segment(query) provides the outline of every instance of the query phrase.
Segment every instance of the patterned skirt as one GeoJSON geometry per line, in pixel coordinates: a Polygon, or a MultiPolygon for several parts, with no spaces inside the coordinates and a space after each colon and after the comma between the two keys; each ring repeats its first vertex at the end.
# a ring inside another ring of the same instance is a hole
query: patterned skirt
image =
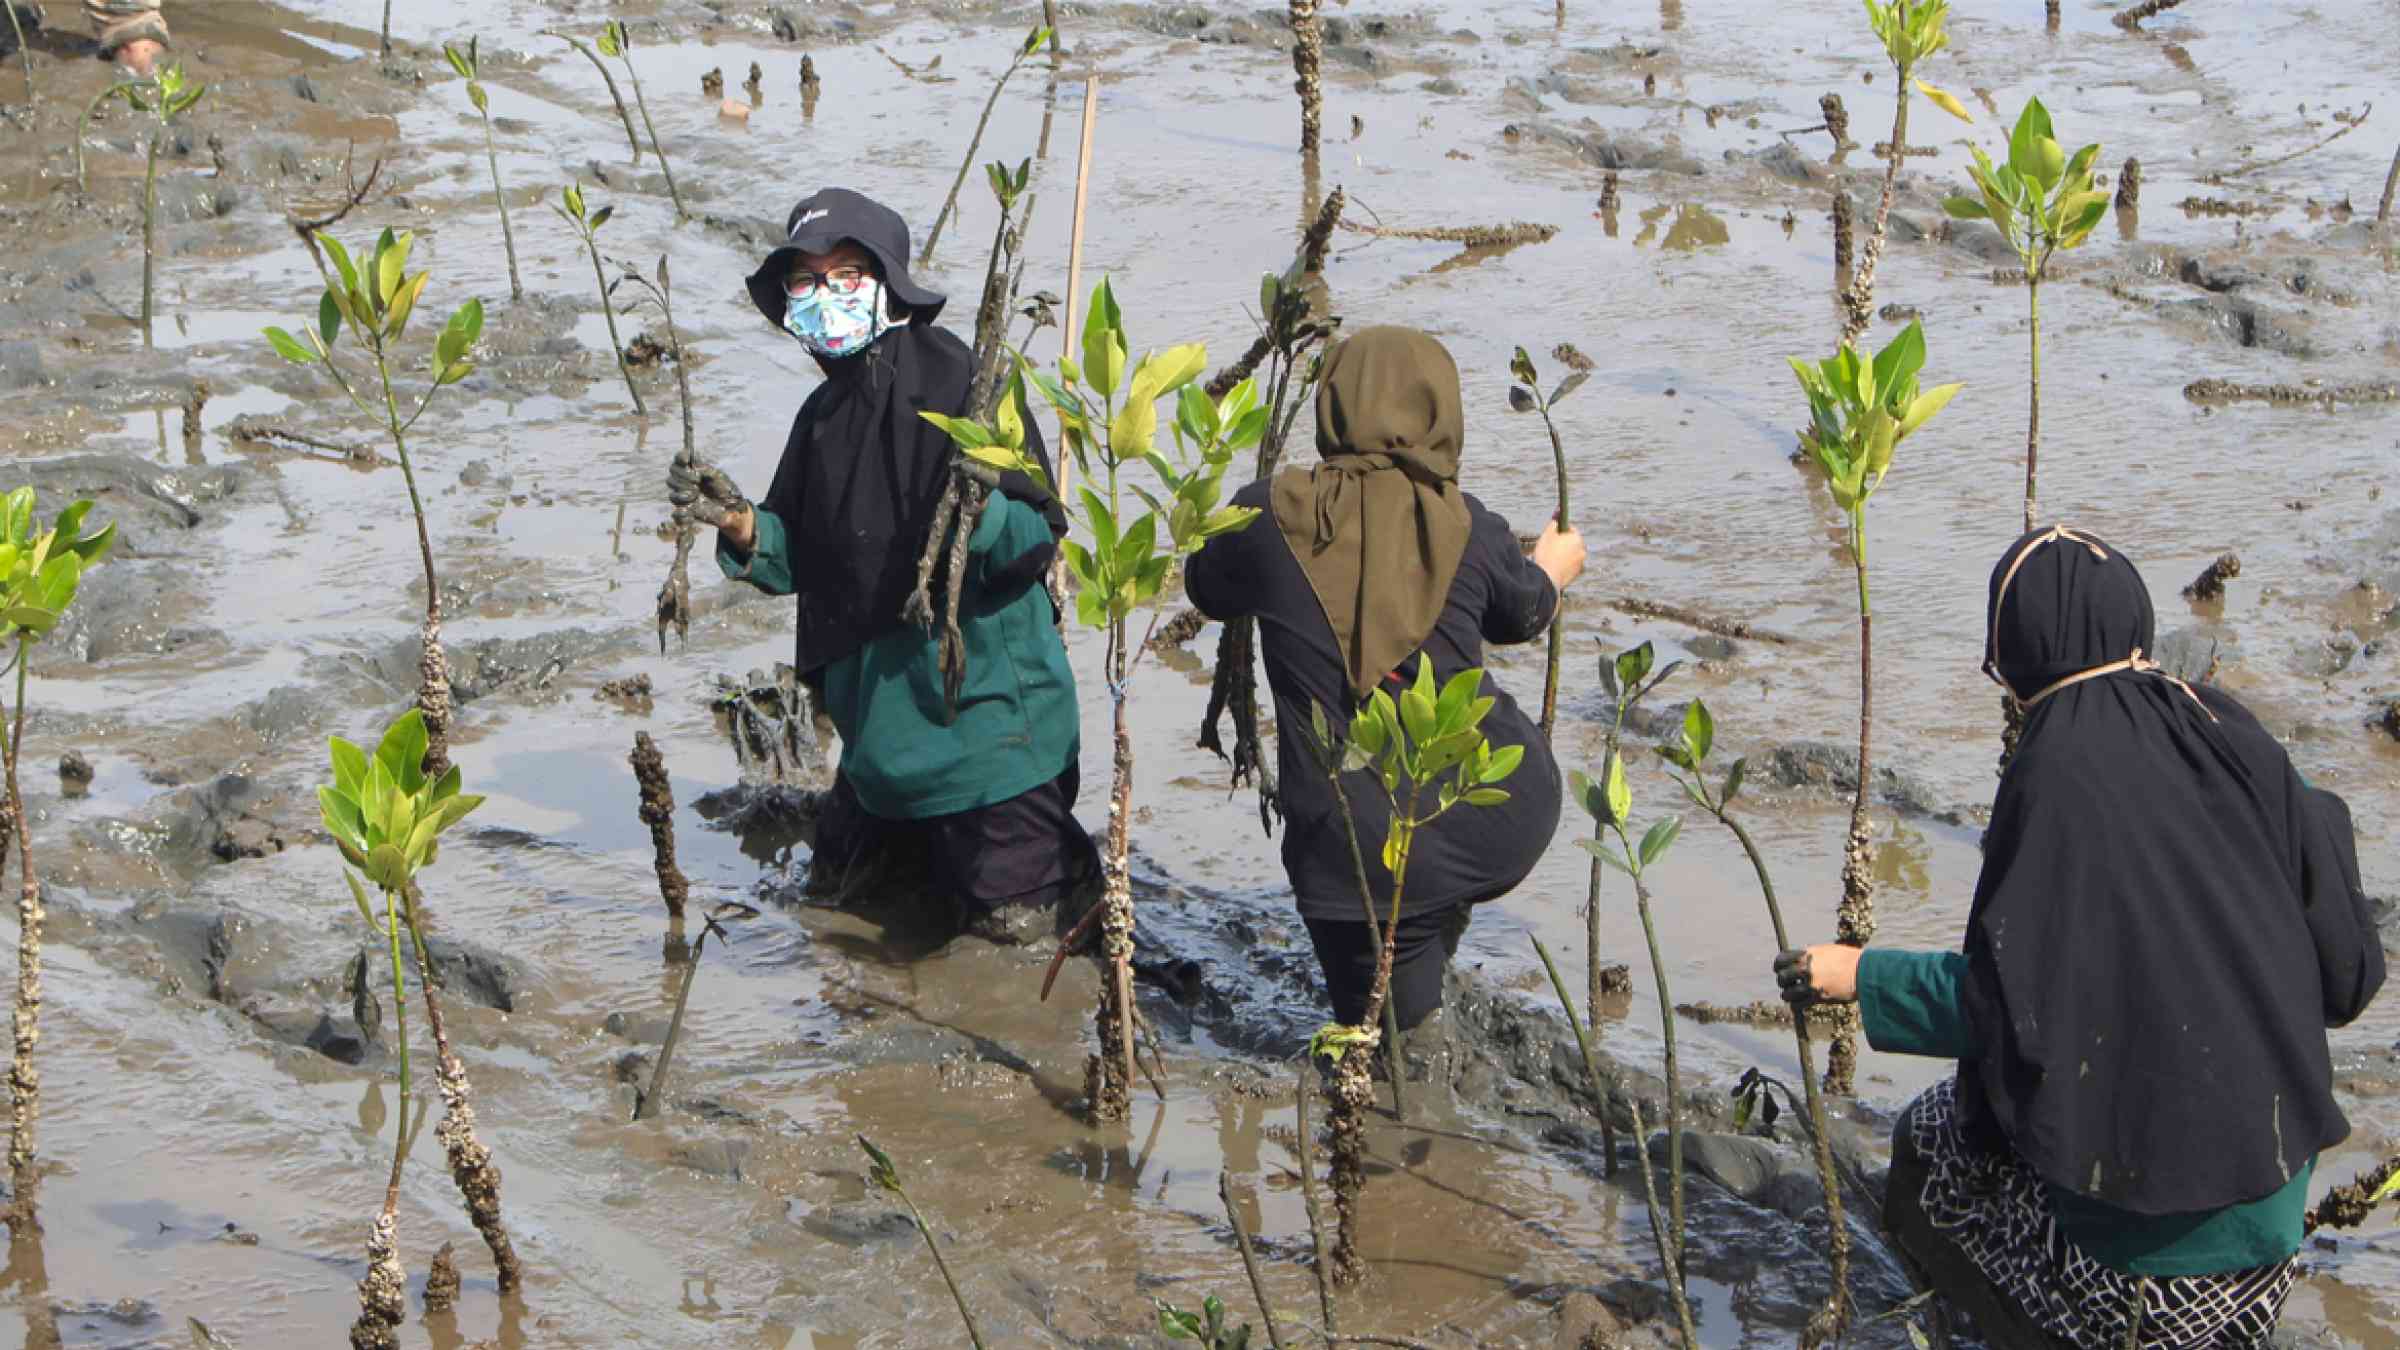
{"type": "Polygon", "coordinates": [[[2023,1309],[2044,1331],[2084,1350],[2118,1350],[2126,1344],[2129,1317],[2140,1300],[2142,1350],[2244,1350],[2267,1346],[2299,1267],[2295,1258],[2247,1270],[2197,1277],[2143,1277],[2115,1270],[2083,1254],[2059,1228],[2044,1185],[2033,1168],[2012,1153],[1996,1155],[1975,1149],[1959,1128],[1954,1081],[1946,1080],[1916,1098],[1900,1123],[1928,1170],[1920,1203],[1931,1226],[1960,1248],[1989,1283],[2023,1309]]]}

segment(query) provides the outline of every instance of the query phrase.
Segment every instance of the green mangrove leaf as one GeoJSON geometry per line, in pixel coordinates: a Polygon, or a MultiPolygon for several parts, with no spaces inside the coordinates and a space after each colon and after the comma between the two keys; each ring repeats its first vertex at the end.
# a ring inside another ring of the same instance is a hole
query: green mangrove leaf
{"type": "Polygon", "coordinates": [[[1695,762],[1706,760],[1713,746],[1714,725],[1712,716],[1703,701],[1696,699],[1687,707],[1682,730],[1683,744],[1690,752],[1695,762]]]}
{"type": "Polygon", "coordinates": [[[1747,760],[1745,756],[1736,760],[1728,772],[1721,795],[1721,804],[1727,807],[1731,805],[1743,787],[1747,771],[1747,760]]]}
{"type": "Polygon", "coordinates": [[[2055,147],[2054,132],[2047,110],[2038,97],[2029,99],[2010,136],[2008,165],[2019,176],[2038,183],[2055,182],[2055,177],[2045,178],[2046,157],[2041,143],[2050,140],[2055,147]]]}
{"type": "Polygon", "coordinates": [[[876,1145],[862,1133],[855,1137],[870,1159],[869,1180],[876,1187],[889,1193],[901,1193],[902,1184],[894,1162],[888,1153],[876,1145]]]}
{"type": "Polygon", "coordinates": [[[401,284],[392,300],[387,317],[387,338],[396,343],[404,336],[407,324],[419,298],[430,280],[430,272],[421,272],[401,284]]]}
{"type": "Polygon", "coordinates": [[[1469,805],[1479,807],[1495,807],[1506,803],[1511,795],[1506,790],[1488,787],[1476,787],[1466,791],[1462,799],[1469,805]]]}
{"type": "Polygon", "coordinates": [[[1510,365],[1511,376],[1521,384],[1538,388],[1540,382],[1537,370],[1525,348],[1518,346],[1513,349],[1510,365]]]}
{"type": "Polygon", "coordinates": [[[380,930],[368,902],[367,896],[356,875],[345,866],[342,874],[357,908],[368,927],[372,930],[380,930]]]}
{"type": "Polygon", "coordinates": [[[412,707],[392,723],[376,749],[376,758],[402,793],[412,795],[418,792],[424,784],[422,764],[428,744],[428,735],[421,710],[412,707]]]}
{"type": "Polygon", "coordinates": [[[601,207],[592,213],[587,227],[595,233],[613,217],[615,208],[613,204],[601,207]]]}
{"type": "Polygon", "coordinates": [[[1640,856],[1643,867],[1647,868],[1667,852],[1674,842],[1681,828],[1681,817],[1669,817],[1654,824],[1645,835],[1640,844],[1640,856]]]}
{"type": "Polygon", "coordinates": [[[1547,401],[1554,408],[1579,388],[1590,378],[1590,371],[1576,371],[1561,381],[1547,401]]]}
{"type": "Polygon", "coordinates": [[[1937,106],[1959,120],[1971,124],[1974,119],[1964,104],[1953,95],[1921,79],[1912,81],[1918,90],[1937,106]]]}
{"type": "Polygon", "coordinates": [[[1493,748],[1477,777],[1478,785],[1497,784],[1511,777],[1521,765],[1525,748],[1519,744],[1493,748]]]}
{"type": "Polygon", "coordinates": [[[1606,845],[1604,841],[1596,838],[1574,840],[1575,845],[1603,863],[1631,876],[1633,870],[1617,853],[1606,845]]]}
{"type": "Polygon", "coordinates": [[[369,880],[385,891],[396,892],[403,890],[408,883],[410,875],[408,861],[400,848],[390,843],[381,843],[366,852],[364,870],[369,880]]]}
{"type": "Polygon", "coordinates": [[[276,352],[287,361],[297,365],[315,364],[318,359],[316,355],[297,341],[283,328],[270,326],[264,329],[264,334],[276,352]]]}
{"type": "Polygon", "coordinates": [[[1991,220],[1992,216],[1990,207],[1984,200],[1961,195],[1946,198],[1943,204],[1946,214],[1955,219],[1964,220],[1991,220]]]}
{"type": "Polygon", "coordinates": [[[1629,819],[1632,798],[1621,755],[1611,750],[1604,772],[1604,788],[1607,817],[1602,823],[1612,826],[1622,825],[1629,819]]]}
{"type": "Polygon", "coordinates": [[[471,80],[475,78],[475,69],[467,53],[462,52],[454,43],[445,43],[443,48],[444,56],[454,71],[463,79],[471,80]]]}
{"type": "Polygon", "coordinates": [[[1964,387],[1963,383],[1950,383],[1925,391],[1909,404],[1898,424],[1897,435],[1901,440],[1913,433],[1941,411],[1964,387]]]}

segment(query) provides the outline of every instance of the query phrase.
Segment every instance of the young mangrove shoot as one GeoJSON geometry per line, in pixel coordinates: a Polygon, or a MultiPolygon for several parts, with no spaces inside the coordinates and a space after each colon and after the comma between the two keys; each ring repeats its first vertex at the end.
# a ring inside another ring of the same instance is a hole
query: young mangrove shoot
{"type": "Polygon", "coordinates": [[[1247,1324],[1228,1324],[1228,1311],[1222,1300],[1214,1295],[1204,1296],[1199,1312],[1185,1310],[1160,1300],[1154,1301],[1160,1333],[1169,1341],[1196,1341],[1205,1350],[1250,1350],[1251,1330],[1247,1324]]]}
{"type": "MultiPolygon", "coordinates": [[[[1867,817],[1873,782],[1871,747],[1874,673],[1866,507],[1890,469],[1897,446],[1945,407],[1963,385],[1951,384],[1920,392],[1918,376],[1927,355],[1921,324],[1914,322],[1870,361],[1848,345],[1820,363],[1788,359],[1810,403],[1811,420],[1801,442],[1824,473],[1828,489],[1847,520],[1858,595],[1860,647],[1860,700],[1857,780],[1845,853],[1842,899],[1837,914],[1837,940],[1862,947],[1873,937],[1872,840],[1867,817]]],[[[1829,1051],[1825,1082],[1829,1091],[1848,1093],[1855,1078],[1857,1017],[1854,1008],[1846,1008],[1829,1051]]]]}
{"type": "Polygon", "coordinates": [[[146,161],[142,210],[143,228],[143,275],[140,320],[145,350],[154,347],[156,182],[160,149],[172,133],[174,122],[201,99],[207,86],[186,81],[180,63],[163,67],[153,78],[113,83],[95,96],[84,112],[76,142],[78,186],[88,194],[88,174],[83,153],[84,134],[97,110],[111,99],[120,99],[135,111],[150,115],[154,122],[146,138],[146,161]]]}
{"type": "Polygon", "coordinates": [[[574,229],[585,244],[594,270],[613,355],[632,401],[637,416],[648,417],[646,405],[633,376],[616,323],[616,310],[611,300],[611,288],[596,246],[596,233],[613,217],[614,205],[589,210],[578,183],[570,182],[562,194],[563,204],[553,206],[553,210],[574,229]]]}
{"type": "Polygon", "coordinates": [[[891,1157],[862,1133],[855,1137],[870,1159],[869,1180],[875,1187],[898,1198],[906,1206],[913,1224],[924,1240],[956,1304],[975,1350],[985,1350],[985,1344],[974,1317],[950,1271],[939,1245],[919,1209],[908,1195],[891,1157]]]}
{"type": "Polygon", "coordinates": [[[36,532],[36,492],[24,485],[0,497],[0,644],[8,648],[15,678],[14,710],[0,709],[0,731],[5,731],[6,833],[0,835],[0,862],[13,841],[19,868],[19,972],[12,1021],[10,1178],[12,1201],[4,1217],[13,1238],[26,1239],[39,1232],[37,1143],[40,1079],[34,1060],[42,999],[41,944],[46,914],[30,851],[29,813],[20,785],[19,766],[26,724],[28,672],[33,648],[60,623],[75,598],[84,572],[102,560],[116,537],[113,523],[87,536],[82,526],[94,503],[87,499],[71,502],[47,529],[36,532]]]}
{"type": "MultiPolygon", "coordinates": [[[[1547,431],[1553,452],[1558,504],[1555,520],[1559,531],[1570,529],[1568,473],[1563,443],[1553,416],[1553,409],[1587,380],[1594,364],[1570,344],[1559,344],[1552,355],[1568,367],[1570,372],[1548,396],[1541,393],[1539,372],[1523,346],[1515,348],[1510,369],[1514,381],[1508,395],[1512,412],[1539,411],[1547,431]]],[[[1550,628],[1540,726],[1545,741],[1553,741],[1564,629],[1563,594],[1560,598],[1561,612],[1554,615],[1550,628]]]]}
{"type": "Polygon", "coordinates": [[[574,36],[558,30],[543,29],[540,35],[558,38],[587,58],[602,77],[629,142],[632,164],[638,166],[642,156],[641,143],[630,113],[614,80],[613,75],[598,52],[574,36]]]}
{"type": "Polygon", "coordinates": [[[1056,37],[1054,28],[1036,25],[1026,36],[997,80],[983,108],[961,165],[919,255],[917,266],[921,268],[929,264],[946,224],[956,209],[959,193],[980,149],[980,143],[996,105],[1008,82],[1023,64],[1047,44],[1056,56],[1056,37]]]}
{"type": "MultiPolygon", "coordinates": [[[[1396,699],[1379,687],[1350,720],[1344,751],[1345,770],[1366,774],[1381,790],[1390,806],[1390,825],[1380,859],[1391,880],[1391,902],[1382,922],[1377,964],[1363,1017],[1357,1025],[1327,1024],[1311,1038],[1309,1052],[1334,1064],[1330,1124],[1336,1229],[1332,1255],[1336,1283],[1354,1284],[1364,1277],[1364,1263],[1358,1249],[1358,1203],[1365,1172],[1364,1120],[1373,1098],[1369,1067],[1380,1038],[1378,1025],[1387,1002],[1410,857],[1416,835],[1458,806],[1489,807],[1506,803],[1509,793],[1499,785],[1513,774],[1523,759],[1523,746],[1493,747],[1480,726],[1496,700],[1481,693],[1484,670],[1471,667],[1438,684],[1429,657],[1420,657],[1414,683],[1396,699]]],[[[1321,709],[1312,709],[1313,732],[1321,744],[1333,743],[1321,709]]],[[[1391,1067],[1396,1080],[1406,1069],[1395,1057],[1391,1067]]]]}
{"type": "Polygon", "coordinates": [[[673,176],[670,161],[657,135],[643,95],[637,71],[632,63],[630,33],[626,25],[619,21],[610,20],[597,41],[600,54],[621,60],[626,69],[652,150],[657,156],[675,208],[679,222],[689,218],[673,176]]]}
{"type": "Polygon", "coordinates": [[[1876,213],[1847,290],[1841,296],[1843,319],[1841,346],[1852,349],[1864,335],[1874,313],[1873,298],[1879,261],[1887,238],[1899,171],[1907,155],[1907,127],[1912,85],[1941,106],[1963,117],[1965,107],[1953,96],[1915,78],[1917,66],[1949,44],[1946,29],[1948,0],[1863,0],[1872,28],[1882,44],[1895,72],[1895,114],[1888,162],[1876,213]]]}
{"type": "Polygon", "coordinates": [[[512,301],[521,302],[524,297],[513,241],[513,232],[506,206],[505,191],[498,168],[487,94],[479,80],[478,37],[473,37],[463,50],[455,44],[445,44],[444,53],[450,65],[467,83],[468,97],[481,117],[489,169],[509,268],[512,301]]]}
{"type": "MultiPolygon", "coordinates": [[[[672,308],[672,282],[667,256],[662,253],[655,268],[655,280],[643,277],[631,264],[619,260],[621,274],[608,288],[607,298],[613,301],[617,288],[630,284],[642,292],[620,307],[629,314],[645,297],[659,308],[667,333],[668,356],[675,366],[681,417],[682,452],[687,458],[694,454],[694,427],[688,364],[672,308]]],[[[656,606],[660,651],[665,653],[667,629],[672,626],[687,646],[691,611],[688,563],[696,532],[687,510],[679,507],[673,513],[676,549],[669,577],[662,583],[656,606]]]]}
{"type": "MultiPolygon", "coordinates": [[[[1849,1324],[1848,1278],[1850,1241],[1822,1095],[1816,1074],[1808,1009],[1795,1011],[1794,1030],[1815,1162],[1825,1200],[1832,1285],[1826,1303],[1810,1318],[1801,1343],[1810,1350],[1837,1342],[1849,1324]]],[[[1746,779],[1747,759],[1735,759],[1718,788],[1712,789],[1705,775],[1714,742],[1714,719],[1703,701],[1696,699],[1688,706],[1677,742],[1656,748],[1659,755],[1682,773],[1670,773],[1692,802],[1732,832],[1754,869],[1771,922],[1776,952],[1787,950],[1791,944],[1767,864],[1745,827],[1730,813],[1746,779]]],[[[1768,1081],[1761,1076],[1750,1079],[1769,1108],[1771,1124],[1772,1098],[1763,1096],[1768,1081]]],[[[1744,1121],[1751,1098],[1745,1098],[1744,1121]]]]}
{"type": "Polygon", "coordinates": [[[424,506],[405,437],[443,388],[463,380],[474,368],[467,358],[483,326],[483,303],[472,298],[450,315],[435,341],[428,362],[429,381],[413,410],[403,417],[393,378],[393,362],[431,273],[405,271],[415,236],[385,229],[369,255],[359,262],[329,234],[315,233],[313,253],[325,283],[315,324],[304,328],[306,346],[280,327],[263,330],[277,353],[296,365],[320,365],[357,410],[386,428],[399,461],[413,513],[424,576],[426,610],[421,630],[419,700],[428,740],[423,771],[437,779],[448,769],[448,733],[451,716],[450,683],[441,635],[441,594],[424,506]],[[360,395],[361,380],[345,372],[335,353],[346,328],[371,360],[376,381],[369,394],[380,394],[379,405],[360,395]]]}
{"type": "MultiPolygon", "coordinates": [[[[1599,672],[1602,685],[1612,704],[1612,719],[1604,741],[1604,766],[1618,757],[1625,719],[1636,706],[1682,666],[1680,660],[1655,669],[1655,650],[1649,642],[1614,654],[1601,653],[1599,672]]],[[[1599,1031],[1603,996],[1608,992],[1608,969],[1602,954],[1600,900],[1604,868],[1596,854],[1590,863],[1585,911],[1587,946],[1587,1011],[1591,1031],[1599,1031]]],[[[1613,1123],[1604,1113],[1602,1123],[1608,1154],[1604,1165],[1612,1176],[1614,1172],[1613,1123]]],[[[1588,797],[1588,783],[1579,772],[1570,771],[1579,800],[1588,797]]],[[[1595,817],[1593,841],[1602,841],[1607,826],[1595,817]]]]}
{"type": "MultiPolygon", "coordinates": [[[[1636,844],[1630,833],[1632,797],[1621,753],[1610,756],[1597,783],[1579,773],[1571,779],[1571,791],[1599,828],[1614,836],[1615,848],[1600,834],[1576,844],[1602,863],[1626,873],[1631,878],[1657,988],[1664,1046],[1665,1126],[1668,1141],[1669,1219],[1664,1245],[1671,1295],[1689,1344],[1691,1324],[1684,1275],[1686,1216],[1682,1137],[1680,1122],[1681,1093],[1674,1011],[1667,974],[1653,918],[1646,873],[1672,846],[1681,830],[1681,817],[1667,817],[1654,823],[1636,844]]],[[[1646,1176],[1650,1167],[1647,1137],[1636,1139],[1636,1151],[1646,1176]]]]}
{"type": "MultiPolygon", "coordinates": [[[[1366,924],[1378,952],[1384,944],[1383,921],[1377,907],[1371,876],[1368,872],[1358,834],[1356,819],[1343,779],[1347,757],[1346,742],[1330,738],[1321,709],[1312,709],[1312,726],[1302,732],[1306,745],[1331,789],[1340,812],[1366,924]]],[[[1395,1118],[1407,1120],[1405,1088],[1405,1043],[1393,1002],[1387,999],[1382,1004],[1382,1024],[1387,1062],[1395,1067],[1391,1077],[1395,1118]]]]}
{"type": "Polygon", "coordinates": [[[1134,763],[1129,710],[1130,685],[1160,616],[1158,600],[1175,566],[1214,537],[1243,529],[1258,512],[1223,505],[1223,479],[1235,452],[1256,445],[1268,417],[1250,380],[1214,401],[1193,384],[1206,365],[1205,347],[1192,343],[1150,353],[1131,364],[1123,318],[1111,285],[1104,279],[1094,290],[1080,337],[1080,359],[1062,354],[1057,377],[1043,374],[1021,357],[989,424],[922,413],[948,434],[968,459],[991,470],[1020,471],[1045,482],[1040,464],[1025,451],[1026,428],[1034,423],[1026,386],[1035,386],[1060,417],[1063,438],[1082,485],[1069,512],[1083,536],[1065,541],[1062,552],[1077,583],[1076,621],[1105,633],[1104,677],[1113,705],[1114,756],[1099,926],[1106,969],[1096,1022],[1101,1050],[1087,1062],[1087,1097],[1094,1122],[1121,1121],[1129,1111],[1135,1022],[1131,966],[1134,920],[1129,868],[1134,763]],[[1156,448],[1160,399],[1175,399],[1172,459],[1156,448]],[[1126,480],[1131,465],[1144,465],[1164,491],[1158,494],[1126,480]],[[1128,629],[1135,610],[1150,609],[1149,629],[1137,641],[1128,629]],[[1134,515],[1128,492],[1146,508],[1134,515]]]}
{"type": "Polygon", "coordinates": [[[708,938],[714,934],[723,943],[730,943],[731,934],[722,925],[724,921],[755,918],[759,912],[756,908],[736,902],[723,902],[702,918],[703,931],[692,945],[669,1024],[648,1088],[637,1095],[634,1119],[639,1121],[655,1117],[667,1087],[675,1049],[679,1042],[688,1003],[708,938]]]}
{"type": "MultiPolygon", "coordinates": [[[[339,737],[329,739],[333,783],[318,788],[322,820],[346,863],[343,878],[365,925],[388,948],[397,1025],[400,1105],[396,1130],[405,1131],[413,1085],[407,1039],[407,965],[401,945],[404,929],[415,949],[420,980],[436,1030],[437,1078],[446,1108],[436,1134],[449,1149],[453,1173],[466,1196],[471,1218],[493,1248],[502,1291],[515,1290],[520,1278],[512,1246],[499,1218],[499,1174],[475,1136],[463,1069],[440,1025],[434,970],[423,934],[416,877],[438,857],[439,837],[482,804],[483,797],[461,792],[461,770],[452,764],[437,778],[426,773],[427,727],[421,711],[412,708],[389,727],[372,753],[339,737]],[[381,898],[380,917],[360,879],[361,874],[381,898]]],[[[396,1329],[405,1315],[405,1279],[397,1257],[396,1212],[405,1148],[405,1135],[397,1142],[383,1208],[371,1230],[368,1271],[360,1286],[362,1312],[350,1335],[355,1350],[397,1346],[396,1329]]]]}

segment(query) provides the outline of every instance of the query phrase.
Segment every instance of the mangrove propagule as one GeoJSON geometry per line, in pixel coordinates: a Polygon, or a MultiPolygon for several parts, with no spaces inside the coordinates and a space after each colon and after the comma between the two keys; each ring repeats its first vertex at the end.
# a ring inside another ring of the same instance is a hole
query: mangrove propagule
{"type": "Polygon", "coordinates": [[[637,732],[629,758],[637,781],[639,796],[638,816],[650,829],[660,893],[671,921],[683,919],[690,885],[677,863],[673,827],[674,799],[663,757],[648,732],[637,732]]]}

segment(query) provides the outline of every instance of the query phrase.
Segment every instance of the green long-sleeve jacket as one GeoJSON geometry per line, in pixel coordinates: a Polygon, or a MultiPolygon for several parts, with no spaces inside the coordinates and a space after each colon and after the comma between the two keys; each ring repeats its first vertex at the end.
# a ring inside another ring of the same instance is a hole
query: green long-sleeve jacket
{"type": "MultiPolygon", "coordinates": [[[[1006,800],[1058,777],[1079,753],[1079,714],[1074,684],[1047,592],[1024,562],[1053,543],[1047,521],[1036,509],[995,493],[971,539],[959,621],[968,664],[955,719],[947,708],[935,639],[915,625],[896,625],[823,670],[822,705],[842,738],[841,771],[867,813],[893,821],[951,815],[1006,800]]],[[[719,539],[717,558],[725,575],[777,596],[795,593],[784,522],[761,507],[752,554],[740,558],[719,539]]]]}
{"type": "MultiPolygon", "coordinates": [[[[2053,1185],[2047,1189],[2062,1231],[2086,1254],[2113,1269],[2160,1278],[2220,1274],[2279,1262],[2297,1251],[2302,1235],[2313,1160],[2278,1191],[2260,1199],[2215,1210],[2156,1216],[2131,1213],[2053,1185]]],[[[1874,948],[1862,953],[1857,972],[1858,1002],[1867,1039],[1879,1051],[1957,1059],[1972,1058],[1979,1052],[1963,1009],[1960,989],[1968,973],[1964,954],[1874,948]]]]}

